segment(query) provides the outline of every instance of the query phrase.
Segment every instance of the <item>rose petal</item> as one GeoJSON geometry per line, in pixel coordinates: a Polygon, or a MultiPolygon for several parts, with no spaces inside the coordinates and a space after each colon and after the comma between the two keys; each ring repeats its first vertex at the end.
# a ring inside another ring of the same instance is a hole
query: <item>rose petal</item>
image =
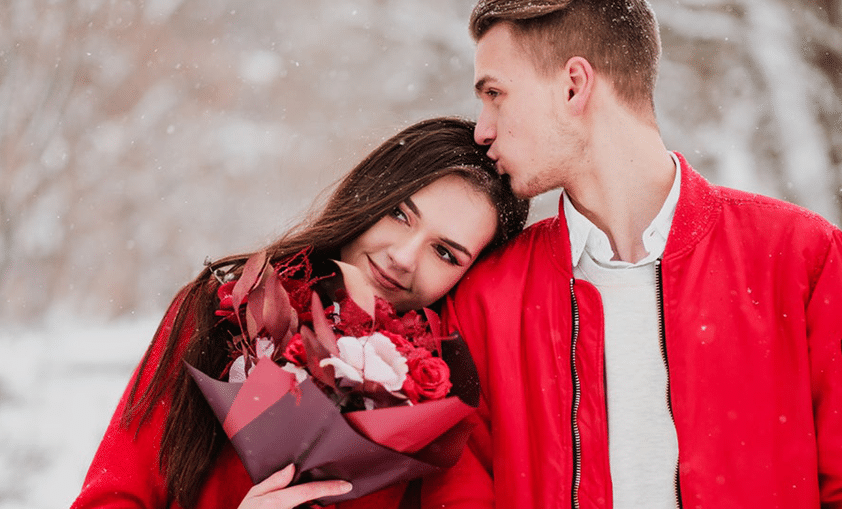
{"type": "Polygon", "coordinates": [[[337,344],[339,351],[339,358],[352,366],[359,371],[363,370],[366,362],[363,345],[358,337],[343,336],[337,340],[337,344]]]}
{"type": "Polygon", "coordinates": [[[362,383],[363,379],[359,370],[340,359],[335,357],[331,357],[320,360],[319,367],[324,367],[328,365],[333,366],[336,378],[344,378],[358,383],[362,383]]]}
{"type": "MultiPolygon", "coordinates": [[[[381,384],[384,388],[390,391],[395,391],[401,388],[406,373],[399,375],[393,367],[375,353],[374,345],[366,344],[366,364],[363,377],[367,380],[381,384]]],[[[404,367],[406,366],[404,361],[404,367]]]]}
{"type": "Polygon", "coordinates": [[[229,372],[229,377],[228,381],[232,383],[238,383],[245,382],[246,378],[245,367],[245,358],[241,355],[233,361],[230,367],[229,372]]]}
{"type": "Polygon", "coordinates": [[[400,389],[408,371],[406,359],[401,355],[391,340],[383,334],[375,333],[367,341],[365,347],[366,353],[364,379],[382,384],[388,391],[396,391],[400,389]]]}
{"type": "Polygon", "coordinates": [[[294,375],[297,383],[301,383],[307,379],[309,375],[306,370],[295,365],[291,363],[286,363],[280,368],[294,375]]]}

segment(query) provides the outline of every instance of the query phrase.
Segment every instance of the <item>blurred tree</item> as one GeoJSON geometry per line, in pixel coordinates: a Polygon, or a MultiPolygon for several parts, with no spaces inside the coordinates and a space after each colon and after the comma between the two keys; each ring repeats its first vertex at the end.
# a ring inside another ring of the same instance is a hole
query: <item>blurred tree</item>
{"type": "Polygon", "coordinates": [[[471,4],[440,0],[424,5],[402,2],[332,0],[317,2],[178,0],[127,1],[71,0],[63,2],[13,0],[0,6],[0,143],[3,165],[0,217],[2,315],[34,319],[57,304],[72,312],[111,316],[135,310],[158,310],[201,266],[203,258],[256,247],[286,228],[320,191],[353,165],[371,146],[412,120],[436,114],[469,114],[474,110],[469,87],[473,51],[464,24],[471,4]],[[416,23],[424,15],[431,23],[416,23]]]}
{"type": "MultiPolygon", "coordinates": [[[[478,112],[472,89],[473,46],[466,30],[472,0],[314,0],[306,2],[267,0],[6,0],[0,10],[0,319],[35,319],[54,309],[90,316],[111,317],[131,312],[159,312],[178,288],[199,270],[203,259],[258,247],[301,217],[314,198],[377,143],[407,123],[432,115],[453,114],[471,117],[478,112]]],[[[842,167],[842,0],[652,0],[662,26],[665,51],[656,103],[667,146],[682,152],[714,182],[797,201],[838,223],[842,214],[838,200],[842,167]]],[[[553,194],[538,199],[534,218],[556,213],[557,205],[553,194]]]]}
{"type": "Polygon", "coordinates": [[[842,176],[842,144],[840,129],[842,106],[840,53],[842,33],[839,1],[771,0],[762,1],[704,0],[676,2],[663,0],[652,2],[662,25],[665,54],[658,98],[664,135],[670,146],[689,153],[695,165],[717,183],[786,199],[810,208],[838,224],[842,214],[839,199],[842,176]]]}

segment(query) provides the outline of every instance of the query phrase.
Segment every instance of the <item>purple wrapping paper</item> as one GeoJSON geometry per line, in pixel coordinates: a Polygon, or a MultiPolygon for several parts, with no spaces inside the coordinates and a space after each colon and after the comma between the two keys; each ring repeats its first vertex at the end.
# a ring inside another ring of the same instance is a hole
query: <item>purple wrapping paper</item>
{"type": "MultiPolygon", "coordinates": [[[[470,433],[470,426],[463,421],[452,427],[444,418],[431,417],[424,403],[406,409],[420,416],[405,433],[414,433],[416,429],[443,426],[440,431],[432,429],[439,437],[415,453],[409,454],[398,452],[373,442],[351,426],[334,403],[309,378],[289,392],[288,374],[270,360],[264,359],[259,362],[245,383],[232,383],[219,381],[190,366],[186,366],[220,421],[253,481],[258,483],[290,463],[296,464],[295,484],[318,480],[341,479],[349,481],[355,486],[348,494],[316,500],[316,504],[325,505],[361,497],[395,483],[427,475],[452,466],[458,459],[470,433]],[[229,415],[232,409],[239,415],[229,415]],[[259,367],[260,376],[254,376],[259,367]]],[[[451,367],[452,395],[466,416],[477,406],[479,391],[476,370],[465,343],[460,338],[442,341],[442,357],[451,367]]]]}

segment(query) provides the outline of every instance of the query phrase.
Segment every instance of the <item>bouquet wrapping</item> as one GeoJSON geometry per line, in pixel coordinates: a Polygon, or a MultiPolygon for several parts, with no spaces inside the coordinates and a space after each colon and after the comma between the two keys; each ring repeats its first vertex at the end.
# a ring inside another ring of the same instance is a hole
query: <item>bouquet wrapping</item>
{"type": "Polygon", "coordinates": [[[397,314],[387,302],[373,298],[374,306],[364,311],[344,288],[354,275],[339,264],[327,276],[313,277],[306,251],[283,265],[273,266],[262,252],[249,259],[237,281],[225,281],[220,288],[220,318],[229,322],[234,335],[229,345],[233,358],[220,380],[187,364],[187,368],[224,429],[253,481],[258,483],[292,462],[297,466],[293,484],[318,480],[343,479],[354,484],[350,493],[314,501],[324,505],[357,498],[390,485],[450,468],[458,459],[471,430],[464,419],[475,409],[480,394],[477,373],[466,344],[459,336],[438,337],[438,317],[432,312],[397,314]],[[334,300],[326,308],[321,302],[334,300]]]}

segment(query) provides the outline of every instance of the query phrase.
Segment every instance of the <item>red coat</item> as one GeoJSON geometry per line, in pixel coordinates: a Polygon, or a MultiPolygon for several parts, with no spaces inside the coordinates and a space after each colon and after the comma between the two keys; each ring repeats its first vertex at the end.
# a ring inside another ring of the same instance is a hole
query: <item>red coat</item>
{"type": "MultiPolygon", "coordinates": [[[[814,214],[788,203],[710,185],[680,157],[682,166],[680,198],[661,265],[663,337],[666,350],[671,404],[678,438],[681,506],[687,508],[842,508],[842,232],[814,214]]],[[[425,486],[427,507],[489,507],[493,497],[498,508],[566,508],[605,508],[612,507],[604,379],[603,322],[600,295],[591,284],[573,279],[567,227],[563,217],[544,220],[474,268],[458,288],[444,317],[464,335],[478,366],[484,398],[480,408],[480,426],[473,439],[472,451],[456,469],[425,486]]]]}
{"type": "MultiPolygon", "coordinates": [[[[71,509],[100,508],[174,508],[180,508],[179,504],[168,502],[165,479],[158,467],[158,456],[163,428],[170,404],[169,400],[160,401],[147,421],[138,429],[135,423],[129,430],[119,424],[130,388],[138,374],[136,371],[120,402],[89,469],[80,494],[71,509]]],[[[253,484],[230,442],[225,446],[201,491],[196,509],[232,509],[237,507],[253,484]]],[[[380,491],[354,501],[337,504],[336,509],[374,508],[379,509],[398,508],[405,486],[397,485],[392,488],[380,491]]],[[[153,352],[147,369],[141,373],[141,391],[147,387],[161,355],[165,336],[171,328],[178,306],[184,296],[178,296],[166,315],[152,344],[153,352]]],[[[185,330],[181,339],[183,345],[189,337],[189,331],[185,330]]]]}

